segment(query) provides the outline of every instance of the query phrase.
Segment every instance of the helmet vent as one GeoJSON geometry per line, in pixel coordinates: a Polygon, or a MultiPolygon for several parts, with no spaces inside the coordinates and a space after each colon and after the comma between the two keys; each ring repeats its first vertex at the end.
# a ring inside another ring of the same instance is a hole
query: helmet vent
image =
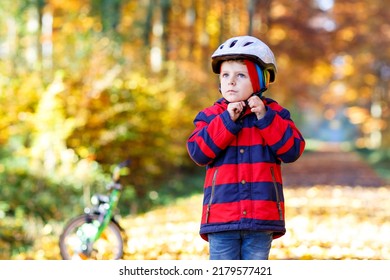
{"type": "Polygon", "coordinates": [[[234,40],[230,45],[230,48],[234,47],[238,40],[234,40]]]}
{"type": "Polygon", "coordinates": [[[250,45],[254,43],[252,42],[248,42],[243,45],[244,47],[250,45]]]}

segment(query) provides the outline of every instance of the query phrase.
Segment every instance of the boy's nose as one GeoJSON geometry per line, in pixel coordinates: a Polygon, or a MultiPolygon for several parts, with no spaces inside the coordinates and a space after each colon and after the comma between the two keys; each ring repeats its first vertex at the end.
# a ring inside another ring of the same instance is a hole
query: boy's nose
{"type": "Polygon", "coordinates": [[[235,83],[235,82],[234,78],[230,78],[229,82],[228,80],[228,85],[234,85],[235,83]]]}

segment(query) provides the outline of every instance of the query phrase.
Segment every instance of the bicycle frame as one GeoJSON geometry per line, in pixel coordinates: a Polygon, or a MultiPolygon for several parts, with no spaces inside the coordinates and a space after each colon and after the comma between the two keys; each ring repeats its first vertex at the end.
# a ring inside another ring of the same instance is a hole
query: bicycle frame
{"type": "MultiPolygon", "coordinates": [[[[119,183],[116,183],[110,186],[111,190],[110,197],[109,195],[109,200],[108,209],[104,212],[103,213],[99,212],[99,220],[102,218],[101,222],[94,237],[91,239],[92,243],[99,239],[101,235],[108,225],[113,218],[113,210],[116,209],[119,200],[120,194],[122,187],[119,183]]],[[[91,213],[86,213],[89,214],[91,213]]]]}

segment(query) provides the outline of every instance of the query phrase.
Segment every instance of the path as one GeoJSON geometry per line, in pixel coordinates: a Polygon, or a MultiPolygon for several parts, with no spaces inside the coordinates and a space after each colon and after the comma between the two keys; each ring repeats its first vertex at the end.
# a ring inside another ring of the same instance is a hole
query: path
{"type": "Polygon", "coordinates": [[[294,163],[283,165],[283,170],[284,186],[302,186],[325,185],[359,186],[376,187],[386,185],[384,180],[378,176],[372,168],[357,153],[338,150],[329,150],[327,151],[319,151],[315,152],[309,151],[305,151],[303,155],[294,163]]]}

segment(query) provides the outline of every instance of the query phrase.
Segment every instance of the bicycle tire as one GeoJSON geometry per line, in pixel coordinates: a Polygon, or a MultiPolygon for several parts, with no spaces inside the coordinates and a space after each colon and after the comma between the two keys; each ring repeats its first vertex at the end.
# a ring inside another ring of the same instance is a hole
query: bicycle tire
{"type": "Polygon", "coordinates": [[[112,220],[102,234],[100,238],[94,242],[92,252],[90,256],[87,256],[82,253],[80,237],[77,235],[77,231],[84,225],[88,224],[92,224],[94,220],[97,220],[98,216],[83,214],[73,218],[66,224],[61,235],[60,234],[59,242],[60,252],[62,259],[67,260],[114,260],[121,259],[123,255],[123,239],[120,228],[112,220]]]}

